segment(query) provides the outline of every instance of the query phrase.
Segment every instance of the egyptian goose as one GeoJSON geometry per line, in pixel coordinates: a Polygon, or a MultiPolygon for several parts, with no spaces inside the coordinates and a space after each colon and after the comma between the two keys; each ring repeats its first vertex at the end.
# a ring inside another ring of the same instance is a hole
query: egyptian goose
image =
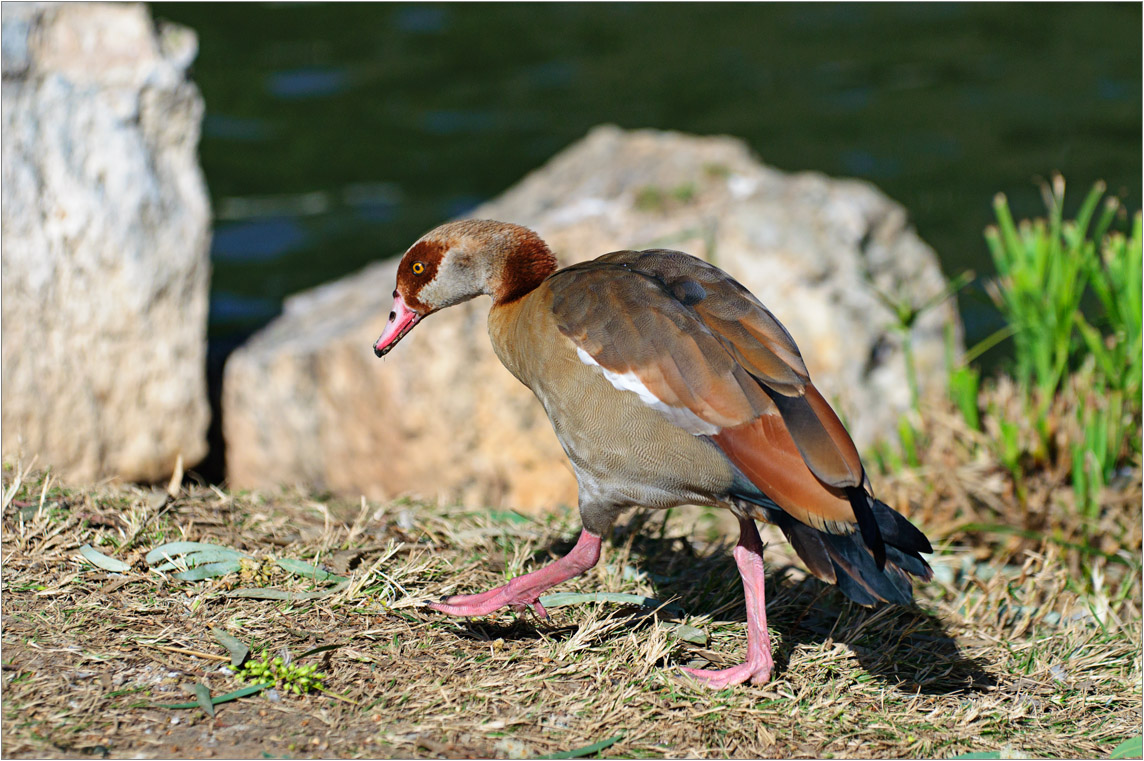
{"type": "Polygon", "coordinates": [[[851,436],[813,384],[791,335],[749,291],[722,270],[690,255],[670,250],[621,251],[559,270],[547,245],[532,230],[505,222],[473,220],[448,223],[426,234],[405,253],[398,267],[393,309],[373,351],[381,358],[427,315],[485,293],[493,298],[487,326],[494,350],[506,368],[535,394],[545,409],[578,479],[582,534],[568,556],[481,594],[452,596],[430,607],[445,614],[479,616],[507,606],[547,615],[538,598],[542,592],[591,568],[599,559],[602,536],[628,507],[666,508],[686,504],[727,507],[739,520],[741,535],[733,553],[743,581],[748,623],[747,662],[724,670],[684,669],[709,686],[767,682],[773,666],[764,595],[763,548],[754,519],[778,525],[811,572],[863,606],[880,601],[909,605],[913,595],[907,574],[927,581],[933,573],[919,553],[933,552],[927,538],[904,517],[874,497],[851,436]]]}

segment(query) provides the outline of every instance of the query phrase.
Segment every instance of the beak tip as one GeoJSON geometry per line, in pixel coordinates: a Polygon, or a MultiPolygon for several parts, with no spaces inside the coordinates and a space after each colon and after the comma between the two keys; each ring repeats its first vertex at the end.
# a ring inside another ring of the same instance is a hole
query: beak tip
{"type": "Polygon", "coordinates": [[[386,325],[379,338],[373,343],[374,356],[380,358],[390,352],[394,347],[420,320],[421,315],[407,307],[400,295],[395,293],[393,309],[390,313],[386,325]]]}

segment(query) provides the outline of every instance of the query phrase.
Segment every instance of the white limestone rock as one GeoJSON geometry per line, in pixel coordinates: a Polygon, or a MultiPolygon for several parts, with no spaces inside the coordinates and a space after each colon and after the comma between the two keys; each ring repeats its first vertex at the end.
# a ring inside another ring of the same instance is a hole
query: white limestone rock
{"type": "MultiPolygon", "coordinates": [[[[725,269],[758,295],[795,336],[816,384],[843,416],[860,447],[895,436],[898,417],[910,404],[900,336],[874,289],[922,304],[947,287],[933,251],[912,231],[905,210],[867,183],[808,174],[786,174],[761,164],[738,139],[600,127],[471,215],[531,226],[548,242],[565,265],[624,248],[670,247],[698,255],[725,269]]],[[[431,316],[380,362],[371,352],[390,311],[396,259],[289,299],[283,315],[230,357],[224,377],[223,420],[229,478],[235,486],[266,487],[292,482],[381,499],[405,494],[532,510],[576,501],[575,480],[540,404],[503,368],[491,350],[484,325],[490,301],[482,298],[431,316]]],[[[942,333],[946,322],[961,328],[953,304],[947,303],[922,315],[911,334],[922,391],[945,383],[942,333]]]]}
{"type": "Polygon", "coordinates": [[[146,7],[138,4],[3,4],[2,387],[3,453],[48,466],[75,482],[111,477],[147,481],[169,477],[180,454],[188,467],[205,456],[209,413],[205,372],[209,269],[209,203],[196,152],[204,102],[185,72],[198,48],[192,31],[176,27],[156,28],[146,7]]]}

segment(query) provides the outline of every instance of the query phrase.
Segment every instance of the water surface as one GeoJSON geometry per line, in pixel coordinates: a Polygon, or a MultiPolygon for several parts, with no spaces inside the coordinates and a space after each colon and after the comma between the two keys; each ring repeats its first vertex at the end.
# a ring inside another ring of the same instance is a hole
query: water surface
{"type": "MultiPolygon", "coordinates": [[[[201,153],[216,216],[210,332],[214,346],[231,346],[277,314],[283,297],[401,251],[425,230],[498,194],[598,123],[738,136],[769,164],[788,171],[810,170],[870,180],[908,209],[921,235],[937,250],[946,273],[992,270],[980,232],[991,219],[992,194],[1004,190],[1019,215],[1041,211],[1037,181],[1058,170],[1066,174],[1074,203],[1099,178],[1139,209],[1141,193],[1141,4],[1128,4],[545,4],[156,4],[154,15],[194,27],[201,43],[193,73],[208,104],[201,153]]],[[[999,324],[978,291],[961,298],[970,344],[999,324]]]]}

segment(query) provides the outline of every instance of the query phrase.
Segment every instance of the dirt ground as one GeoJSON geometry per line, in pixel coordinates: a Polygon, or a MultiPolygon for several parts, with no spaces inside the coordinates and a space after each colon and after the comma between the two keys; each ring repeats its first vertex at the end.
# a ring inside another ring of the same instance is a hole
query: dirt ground
{"type": "Polygon", "coordinates": [[[414,503],[356,504],[301,494],[233,494],[202,485],[166,492],[117,485],[78,491],[9,464],[3,476],[3,756],[90,758],[514,757],[938,757],[995,750],[1000,756],[1105,757],[1120,742],[1141,732],[1140,585],[1120,583],[1121,599],[1077,581],[1053,548],[982,560],[978,552],[946,542],[933,558],[937,578],[917,589],[917,607],[862,609],[803,572],[779,536],[768,530],[768,619],[778,661],[771,683],[714,692],[698,686],[675,668],[681,665],[732,665],[746,650],[742,588],[717,513],[693,508],[634,516],[616,529],[597,568],[553,591],[613,593],[620,602],[557,599],[548,620],[507,612],[465,622],[427,611],[421,603],[457,591],[478,591],[569,550],[579,527],[572,513],[533,519],[504,511],[473,512],[414,503]],[[203,709],[162,706],[196,701],[196,685],[214,698],[241,688],[214,630],[223,630],[254,650],[317,664],[326,692],[265,691],[203,709]],[[204,541],[250,555],[238,571],[199,581],[181,580],[145,557],[148,551],[174,540],[204,541]],[[288,573],[272,560],[292,557],[346,578],[319,581],[288,573]],[[130,566],[121,572],[102,570],[80,551],[85,544],[130,566]],[[243,590],[302,593],[295,599],[242,598],[243,590]]]}

